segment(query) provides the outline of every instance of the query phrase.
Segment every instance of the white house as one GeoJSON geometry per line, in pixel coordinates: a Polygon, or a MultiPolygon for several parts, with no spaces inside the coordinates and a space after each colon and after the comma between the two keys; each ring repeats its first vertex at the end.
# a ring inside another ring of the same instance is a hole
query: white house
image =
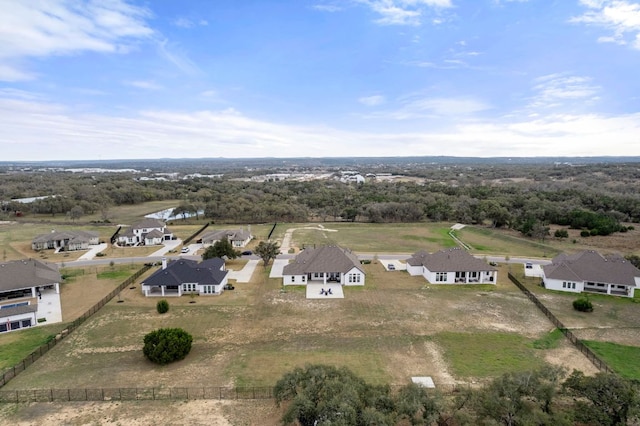
{"type": "Polygon", "coordinates": [[[90,245],[95,245],[99,244],[99,236],[98,232],[78,230],[80,231],[55,231],[55,230],[49,233],[37,235],[32,241],[32,249],[34,250],[59,249],[69,251],[88,249],[90,245]]]}
{"type": "Polygon", "coordinates": [[[163,241],[172,239],[173,235],[166,226],[164,222],[160,220],[151,218],[145,218],[144,220],[128,228],[123,232],[118,235],[117,240],[120,245],[155,245],[162,244],[163,241]]]}
{"type": "Polygon", "coordinates": [[[305,285],[308,283],[323,283],[321,284],[334,283],[344,285],[365,285],[365,274],[357,257],[350,251],[337,246],[322,246],[318,248],[309,248],[305,249],[296,256],[292,263],[285,265],[283,269],[283,285],[305,285]]]}
{"type": "Polygon", "coordinates": [[[419,251],[407,260],[407,270],[410,275],[415,276],[421,275],[432,284],[495,284],[497,281],[497,269],[483,261],[474,257],[467,252],[459,248],[452,248],[443,250],[430,254],[425,251],[419,251]]]}
{"type": "Polygon", "coordinates": [[[169,263],[163,258],[162,267],[143,282],[141,286],[142,292],[146,297],[157,296],[163,297],[172,296],[180,297],[184,294],[215,295],[221,294],[228,282],[227,273],[224,261],[218,257],[198,262],[194,260],[182,259],[176,260],[169,263]]]}
{"type": "Polygon", "coordinates": [[[27,259],[0,263],[0,333],[36,326],[39,324],[38,320],[46,320],[45,325],[61,321],[61,313],[57,311],[55,315],[49,315],[52,305],[60,308],[60,292],[59,285],[61,278],[57,266],[32,259],[27,259]]]}
{"type": "Polygon", "coordinates": [[[242,229],[234,230],[220,230],[210,231],[204,234],[201,239],[204,247],[212,245],[226,237],[233,247],[238,248],[245,247],[253,238],[249,229],[247,230],[242,229]]]}
{"type": "Polygon", "coordinates": [[[635,290],[640,286],[640,270],[623,257],[619,255],[611,255],[603,256],[596,251],[588,250],[572,255],[561,254],[553,259],[551,264],[543,266],[543,286],[548,289],[577,293],[587,292],[614,295],[633,298],[635,290]]]}

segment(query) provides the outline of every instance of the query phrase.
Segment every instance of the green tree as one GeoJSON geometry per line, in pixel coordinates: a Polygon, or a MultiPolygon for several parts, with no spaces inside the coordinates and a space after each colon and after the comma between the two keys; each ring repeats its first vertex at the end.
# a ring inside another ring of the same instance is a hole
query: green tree
{"type": "Polygon", "coordinates": [[[169,311],[169,304],[167,300],[163,299],[158,301],[156,306],[157,310],[158,313],[163,314],[169,311]]]}
{"type": "Polygon", "coordinates": [[[212,245],[207,248],[202,255],[202,259],[204,260],[218,257],[221,258],[225,256],[229,259],[234,259],[240,256],[240,252],[234,249],[232,245],[229,241],[226,236],[217,241],[212,245]]]}
{"type": "Polygon", "coordinates": [[[184,359],[191,349],[193,339],[192,336],[181,328],[160,328],[145,335],[143,351],[144,355],[152,362],[162,365],[170,363],[179,360],[184,359]]]}
{"type": "Polygon", "coordinates": [[[413,383],[401,388],[396,398],[396,411],[400,419],[408,419],[412,425],[427,425],[431,424],[439,417],[441,409],[439,401],[435,398],[429,396],[425,388],[413,383]]]}
{"type": "Polygon", "coordinates": [[[585,376],[582,372],[575,370],[563,384],[563,388],[570,394],[578,398],[574,404],[574,413],[576,420],[589,424],[608,426],[628,425],[630,420],[639,421],[640,403],[640,394],[636,385],[625,379],[613,374],[599,373],[594,376],[585,376]]]}
{"type": "Polygon", "coordinates": [[[297,422],[303,426],[339,425],[350,426],[369,425],[373,424],[384,425],[394,425],[394,410],[395,406],[390,395],[390,388],[372,386],[346,368],[337,368],[325,365],[308,365],[304,368],[297,368],[283,376],[275,385],[274,394],[278,405],[287,402],[287,406],[282,418],[283,424],[293,424],[297,422]]]}
{"type": "Polygon", "coordinates": [[[84,215],[84,211],[82,207],[78,205],[76,205],[68,212],[69,216],[70,219],[75,222],[78,219],[84,215]]]}
{"type": "Polygon", "coordinates": [[[264,266],[266,268],[270,262],[272,260],[276,258],[280,251],[279,245],[275,242],[268,242],[260,241],[256,248],[254,249],[254,253],[258,256],[263,260],[264,266]]]}

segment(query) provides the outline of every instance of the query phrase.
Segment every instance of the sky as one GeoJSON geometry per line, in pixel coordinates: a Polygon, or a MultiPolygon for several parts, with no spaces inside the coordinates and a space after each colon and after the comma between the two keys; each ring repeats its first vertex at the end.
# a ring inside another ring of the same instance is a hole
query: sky
{"type": "Polygon", "coordinates": [[[472,157],[591,156],[640,156],[640,1],[622,0],[79,0],[0,0],[0,161],[84,160],[182,158],[449,156],[472,157]]]}

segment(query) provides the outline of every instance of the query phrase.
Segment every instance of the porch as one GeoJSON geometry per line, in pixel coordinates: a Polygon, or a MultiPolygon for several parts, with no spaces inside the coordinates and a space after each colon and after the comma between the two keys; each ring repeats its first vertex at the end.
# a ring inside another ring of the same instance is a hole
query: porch
{"type": "Polygon", "coordinates": [[[601,283],[585,282],[583,292],[590,293],[602,294],[606,294],[627,297],[631,297],[632,292],[630,292],[630,288],[626,286],[601,283]]]}
{"type": "Polygon", "coordinates": [[[342,284],[342,274],[338,272],[316,272],[312,273],[307,273],[307,283],[321,283],[325,284],[329,283],[333,283],[342,284]]]}

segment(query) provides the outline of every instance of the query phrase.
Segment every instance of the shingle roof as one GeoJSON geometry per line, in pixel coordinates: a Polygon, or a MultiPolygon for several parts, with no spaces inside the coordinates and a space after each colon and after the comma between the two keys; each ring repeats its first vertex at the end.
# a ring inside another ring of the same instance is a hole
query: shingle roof
{"type": "Polygon", "coordinates": [[[67,239],[73,242],[87,242],[94,238],[96,238],[100,235],[97,232],[80,230],[78,231],[54,231],[50,233],[42,234],[36,236],[32,241],[34,243],[44,243],[50,241],[57,241],[67,239]]]}
{"type": "Polygon", "coordinates": [[[152,218],[145,218],[145,219],[140,222],[139,222],[132,226],[133,229],[154,228],[163,228],[166,226],[165,223],[160,220],[152,218]]]}
{"type": "Polygon", "coordinates": [[[47,264],[38,260],[32,259],[25,259],[0,263],[0,291],[7,291],[59,283],[61,281],[61,277],[56,265],[47,264]]]}
{"type": "Polygon", "coordinates": [[[38,307],[38,304],[31,304],[29,305],[19,306],[8,308],[0,309],[0,318],[3,318],[15,315],[19,315],[27,313],[36,312],[38,307]]]}
{"type": "Polygon", "coordinates": [[[145,237],[146,238],[163,238],[164,236],[163,232],[157,229],[153,229],[153,230],[146,234],[145,237]]]}
{"type": "Polygon", "coordinates": [[[296,257],[293,262],[284,266],[283,271],[283,275],[298,275],[308,273],[315,273],[336,272],[345,273],[355,267],[362,271],[360,263],[355,255],[350,251],[337,246],[322,246],[318,248],[308,248],[299,253],[296,257]]]}
{"type": "Polygon", "coordinates": [[[543,266],[544,274],[546,278],[571,281],[583,281],[635,286],[635,277],[640,277],[640,270],[623,257],[618,255],[601,256],[597,251],[589,250],[570,255],[562,254],[554,258],[551,264],[543,266]]]}
{"type": "Polygon", "coordinates": [[[224,267],[224,261],[219,258],[215,258],[205,260],[199,263],[194,260],[182,259],[169,262],[166,268],[157,271],[144,281],[144,285],[154,286],[167,285],[180,285],[183,283],[197,283],[201,285],[218,285],[222,283],[228,272],[220,269],[224,267]]]}
{"type": "Polygon", "coordinates": [[[407,262],[410,266],[425,266],[430,272],[453,272],[490,271],[497,270],[482,260],[476,258],[460,248],[452,248],[429,254],[425,251],[420,251],[414,254],[407,262]]]}

